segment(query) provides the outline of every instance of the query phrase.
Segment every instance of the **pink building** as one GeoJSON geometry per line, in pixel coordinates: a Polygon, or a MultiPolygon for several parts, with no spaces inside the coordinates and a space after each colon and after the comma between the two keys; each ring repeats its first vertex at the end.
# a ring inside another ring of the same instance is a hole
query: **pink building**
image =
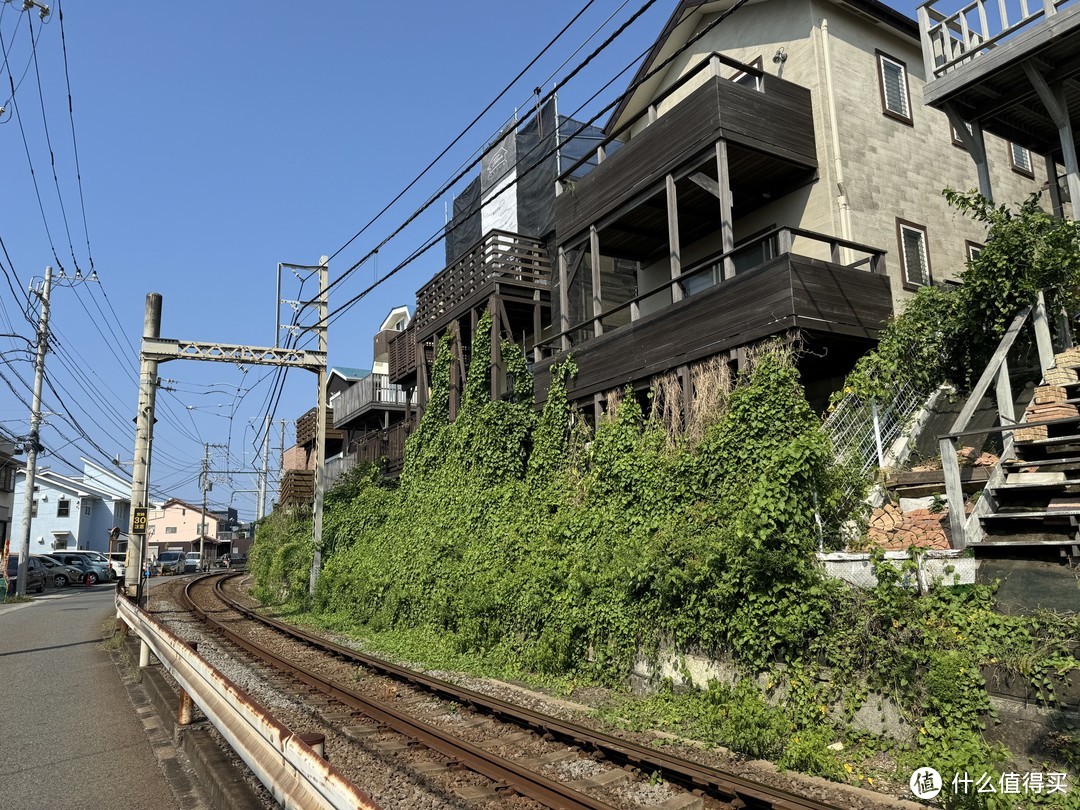
{"type": "Polygon", "coordinates": [[[193,505],[178,499],[170,499],[164,503],[160,509],[151,509],[148,514],[148,540],[149,554],[152,560],[165,550],[198,551],[200,535],[202,535],[206,553],[211,560],[218,556],[218,528],[222,517],[208,511],[204,513],[200,506],[193,505]]]}

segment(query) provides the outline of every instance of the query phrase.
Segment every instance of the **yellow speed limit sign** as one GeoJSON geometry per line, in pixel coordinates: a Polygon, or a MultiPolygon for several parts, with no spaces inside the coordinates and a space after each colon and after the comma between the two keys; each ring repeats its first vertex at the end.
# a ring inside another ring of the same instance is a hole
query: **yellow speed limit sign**
{"type": "Polygon", "coordinates": [[[147,513],[148,511],[146,507],[135,507],[132,522],[132,533],[143,535],[147,532],[147,513]]]}

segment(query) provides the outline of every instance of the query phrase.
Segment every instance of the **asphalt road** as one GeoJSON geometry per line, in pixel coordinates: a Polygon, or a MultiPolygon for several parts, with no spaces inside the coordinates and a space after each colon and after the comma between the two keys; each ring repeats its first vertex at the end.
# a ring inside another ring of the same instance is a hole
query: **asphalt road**
{"type": "Polygon", "coordinates": [[[101,585],[91,588],[49,589],[26,604],[0,604],[0,808],[58,810],[121,807],[127,810],[168,810],[178,808],[158,761],[102,638],[112,625],[114,592],[111,586],[101,585]]]}

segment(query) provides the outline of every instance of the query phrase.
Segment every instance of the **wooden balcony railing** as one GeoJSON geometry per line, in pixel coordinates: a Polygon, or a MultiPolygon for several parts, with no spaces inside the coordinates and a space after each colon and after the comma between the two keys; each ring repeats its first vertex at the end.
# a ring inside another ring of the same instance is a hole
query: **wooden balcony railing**
{"type": "Polygon", "coordinates": [[[391,382],[398,383],[412,376],[417,370],[416,335],[415,323],[411,323],[407,329],[392,336],[388,342],[388,376],[391,382]]]}
{"type": "MultiPolygon", "coordinates": [[[[312,408],[296,421],[296,430],[297,444],[303,446],[314,442],[317,434],[317,408],[312,408]]],[[[339,440],[343,438],[340,431],[332,430],[329,426],[334,425],[333,412],[328,407],[327,412],[327,440],[339,440]]]]}
{"type": "Polygon", "coordinates": [[[387,429],[374,431],[354,441],[346,453],[340,457],[328,461],[326,467],[326,487],[331,488],[344,473],[362,463],[378,463],[385,459],[384,473],[393,476],[399,475],[403,467],[406,441],[412,429],[411,423],[401,422],[387,429]]]}
{"type": "Polygon", "coordinates": [[[282,478],[279,497],[281,505],[302,505],[314,503],[315,485],[315,471],[301,470],[286,470],[282,478]]]}
{"type": "MultiPolygon", "coordinates": [[[[793,227],[779,227],[739,244],[729,251],[716,253],[704,258],[673,279],[669,279],[623,303],[538,342],[535,347],[541,360],[613,330],[604,321],[620,315],[618,320],[625,321],[625,311],[629,310],[631,327],[641,316],[641,302],[659,295],[671,295],[672,288],[679,288],[679,299],[686,299],[714,288],[721,290],[732,280],[731,262],[734,257],[757,248],[774,256],[792,254],[796,238],[824,244],[829,247],[830,262],[845,270],[864,271],[877,275],[885,275],[884,251],[879,249],[793,227]],[[850,253],[847,263],[843,261],[843,252],[850,253]]],[[[747,276],[755,271],[753,267],[746,269],[747,276]]]]}
{"type": "Polygon", "coordinates": [[[406,393],[401,387],[390,382],[388,374],[372,374],[359,380],[343,391],[333,401],[333,424],[335,428],[340,428],[352,419],[369,410],[383,406],[404,406],[406,402],[406,393]]]}
{"type": "Polygon", "coordinates": [[[929,0],[918,7],[918,16],[923,56],[928,81],[941,76],[981,54],[989,53],[1005,41],[1043,20],[1049,20],[1073,0],[975,0],[971,2],[952,0],[929,0]]]}
{"type": "Polygon", "coordinates": [[[546,248],[537,240],[504,231],[491,230],[453,264],[447,267],[418,291],[416,315],[414,321],[418,341],[426,340],[455,318],[465,313],[491,293],[494,285],[502,283],[533,289],[551,290],[551,263],[546,248]]]}

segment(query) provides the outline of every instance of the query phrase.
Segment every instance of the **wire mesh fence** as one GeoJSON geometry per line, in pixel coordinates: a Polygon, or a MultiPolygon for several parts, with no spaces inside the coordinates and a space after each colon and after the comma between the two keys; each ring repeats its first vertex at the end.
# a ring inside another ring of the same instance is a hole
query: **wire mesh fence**
{"type": "Polygon", "coordinates": [[[899,383],[890,400],[883,402],[868,400],[850,394],[844,397],[825,419],[823,428],[832,441],[837,459],[864,474],[875,468],[885,465],[894,444],[904,433],[925,401],[925,397],[906,383],[899,383]]]}

